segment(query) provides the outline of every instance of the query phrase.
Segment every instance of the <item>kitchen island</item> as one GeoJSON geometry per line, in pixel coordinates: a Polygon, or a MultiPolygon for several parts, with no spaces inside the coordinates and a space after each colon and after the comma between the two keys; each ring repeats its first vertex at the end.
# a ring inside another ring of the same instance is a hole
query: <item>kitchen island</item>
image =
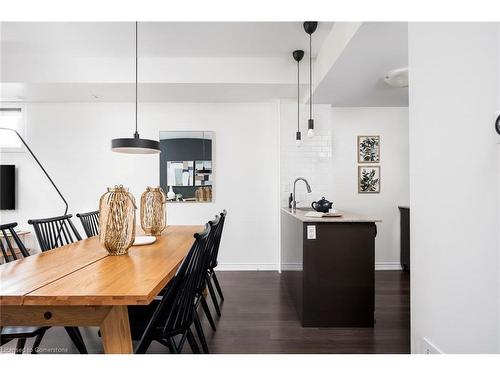
{"type": "Polygon", "coordinates": [[[376,224],[379,220],[347,212],[341,212],[343,216],[316,218],[306,216],[308,209],[298,209],[294,212],[287,208],[281,208],[281,266],[282,278],[296,308],[300,321],[304,327],[368,327],[374,325],[374,280],[376,224]]]}

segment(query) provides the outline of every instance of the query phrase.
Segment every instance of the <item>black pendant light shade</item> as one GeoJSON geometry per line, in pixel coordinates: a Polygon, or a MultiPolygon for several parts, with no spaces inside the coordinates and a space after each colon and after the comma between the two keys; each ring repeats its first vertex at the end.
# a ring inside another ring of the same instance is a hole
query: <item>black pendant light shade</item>
{"type": "Polygon", "coordinates": [[[304,51],[302,50],[296,50],[294,51],[293,52],[293,57],[294,59],[297,63],[301,61],[304,55],[304,51]]]}
{"type": "Polygon", "coordinates": [[[309,119],[308,122],[308,130],[313,130],[314,128],[314,119],[309,119]]]}
{"type": "Polygon", "coordinates": [[[160,152],[160,142],[153,140],[140,138],[138,133],[136,132],[133,138],[118,138],[112,139],[111,146],[113,151],[115,152],[133,154],[154,154],[160,152]]]}
{"type": "Polygon", "coordinates": [[[135,26],[135,132],[132,138],[116,138],[111,140],[111,149],[115,152],[133,154],[156,154],[160,152],[160,145],[159,141],[140,138],[137,128],[137,115],[138,93],[138,45],[137,38],[138,24],[136,21],[135,26]]]}
{"type": "Polygon", "coordinates": [[[318,24],[318,22],[312,21],[307,21],[303,23],[303,26],[306,33],[310,35],[316,31],[318,24]]]}
{"type": "Polygon", "coordinates": [[[303,23],[304,31],[309,35],[309,87],[310,91],[309,100],[309,108],[310,114],[308,122],[308,136],[314,136],[314,120],[312,117],[312,103],[313,99],[312,92],[312,34],[317,30],[318,22],[311,21],[307,21],[303,23]]]}

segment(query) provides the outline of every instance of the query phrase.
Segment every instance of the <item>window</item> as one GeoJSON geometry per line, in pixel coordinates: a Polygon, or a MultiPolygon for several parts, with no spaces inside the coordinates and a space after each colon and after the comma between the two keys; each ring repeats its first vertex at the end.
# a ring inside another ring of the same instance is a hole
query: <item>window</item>
{"type": "MultiPolygon", "coordinates": [[[[7,128],[16,130],[24,139],[25,133],[25,113],[23,106],[19,105],[14,105],[10,106],[2,105],[0,108],[0,128],[7,128]]],[[[0,152],[24,152],[24,147],[21,141],[15,133],[5,130],[0,130],[0,152]]]]}

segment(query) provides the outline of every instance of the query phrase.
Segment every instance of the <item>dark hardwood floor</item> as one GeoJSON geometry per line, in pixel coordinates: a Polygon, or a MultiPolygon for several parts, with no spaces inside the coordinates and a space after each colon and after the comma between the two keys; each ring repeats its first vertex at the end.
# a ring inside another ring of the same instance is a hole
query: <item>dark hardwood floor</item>
{"type": "MultiPolygon", "coordinates": [[[[281,283],[280,276],[277,272],[217,272],[225,295],[225,301],[222,306],[222,318],[216,321],[218,331],[212,332],[205,318],[203,322],[205,334],[211,353],[238,353],[242,354],[265,353],[409,353],[409,274],[398,271],[376,271],[376,323],[374,328],[302,328],[298,320],[294,308],[286,290],[281,283]]],[[[63,328],[56,327],[47,331],[41,346],[42,351],[68,353],[77,352],[63,328]]],[[[97,328],[81,328],[89,353],[103,353],[102,345],[97,333],[97,328]]],[[[167,349],[155,342],[150,348],[149,353],[167,353],[167,349]]],[[[14,347],[14,342],[0,347],[0,351],[5,352],[14,347]]],[[[30,347],[32,340],[25,346],[30,347]]]]}

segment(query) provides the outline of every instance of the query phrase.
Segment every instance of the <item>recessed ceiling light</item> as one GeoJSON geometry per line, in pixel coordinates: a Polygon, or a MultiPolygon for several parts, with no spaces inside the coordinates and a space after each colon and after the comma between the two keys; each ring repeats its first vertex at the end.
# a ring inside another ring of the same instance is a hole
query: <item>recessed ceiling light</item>
{"type": "Polygon", "coordinates": [[[408,67],[404,67],[406,68],[402,68],[389,71],[384,77],[384,81],[389,85],[393,87],[403,88],[404,87],[408,87],[408,67]]]}

